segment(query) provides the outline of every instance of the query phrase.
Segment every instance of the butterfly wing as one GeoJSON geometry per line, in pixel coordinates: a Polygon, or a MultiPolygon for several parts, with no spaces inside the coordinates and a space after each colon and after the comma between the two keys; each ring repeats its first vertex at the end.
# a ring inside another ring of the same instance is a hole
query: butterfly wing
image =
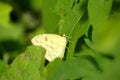
{"type": "Polygon", "coordinates": [[[45,57],[48,61],[52,61],[56,58],[58,57],[63,58],[65,50],[66,45],[67,41],[66,43],[66,37],[61,36],[54,34],[41,34],[36,36],[31,40],[33,45],[38,46],[40,46],[46,49],[46,52],[45,57]]]}

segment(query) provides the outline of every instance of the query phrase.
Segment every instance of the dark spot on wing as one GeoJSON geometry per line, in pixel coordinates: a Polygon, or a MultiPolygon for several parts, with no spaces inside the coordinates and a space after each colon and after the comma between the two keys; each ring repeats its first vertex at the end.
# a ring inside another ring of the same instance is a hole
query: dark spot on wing
{"type": "Polygon", "coordinates": [[[55,49],[51,46],[46,44],[46,46],[50,47],[51,49],[55,49]]]}
{"type": "Polygon", "coordinates": [[[48,41],[48,39],[46,35],[45,37],[45,41],[48,41]]]}
{"type": "Polygon", "coordinates": [[[51,43],[54,44],[54,43],[51,39],[51,43]]]}

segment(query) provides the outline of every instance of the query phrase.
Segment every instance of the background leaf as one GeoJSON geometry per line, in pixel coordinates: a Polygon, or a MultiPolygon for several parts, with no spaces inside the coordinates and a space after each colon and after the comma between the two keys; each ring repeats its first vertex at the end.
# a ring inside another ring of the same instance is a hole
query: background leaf
{"type": "Polygon", "coordinates": [[[6,72],[1,76],[2,80],[6,79],[7,80],[14,80],[12,79],[17,80],[27,80],[25,79],[30,80],[34,80],[32,79],[38,80],[42,80],[41,74],[42,76],[43,74],[42,70],[43,71],[44,62],[42,54],[44,55],[42,51],[44,50],[41,48],[30,46],[32,47],[29,47],[27,51],[26,52],[26,53],[19,55],[14,61],[6,72]],[[31,51],[32,49],[36,49],[36,51],[32,53],[31,53],[30,49],[31,51]],[[40,68],[40,72],[39,70],[40,68]]]}
{"type": "Polygon", "coordinates": [[[58,33],[58,22],[60,17],[55,13],[55,8],[57,0],[51,0],[53,1],[47,0],[43,0],[42,3],[42,7],[43,21],[43,26],[45,29],[47,33],[58,33]]]}
{"type": "Polygon", "coordinates": [[[93,77],[94,77],[94,80],[100,80],[98,79],[97,78],[99,74],[100,74],[98,70],[96,69],[95,68],[88,60],[82,59],[78,58],[80,59],[76,59],[65,62],[60,65],[56,71],[53,76],[50,80],[63,80],[72,79],[72,80],[80,78],[83,79],[87,77],[88,78],[89,76],[89,79],[92,80],[90,78],[93,77]]]}

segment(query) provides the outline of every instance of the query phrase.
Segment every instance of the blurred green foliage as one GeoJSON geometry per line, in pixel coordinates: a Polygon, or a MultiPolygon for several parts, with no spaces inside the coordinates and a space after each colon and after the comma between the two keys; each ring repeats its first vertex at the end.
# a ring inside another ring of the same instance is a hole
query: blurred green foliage
{"type": "Polygon", "coordinates": [[[1,0],[0,3],[0,80],[120,80],[120,42],[120,27],[119,29],[120,23],[120,0],[1,0]],[[32,46],[31,42],[31,38],[38,34],[42,34],[43,33],[48,33],[52,34],[52,33],[60,35],[65,34],[67,39],[67,44],[64,59],[62,60],[58,58],[51,62],[47,62],[44,57],[45,52],[44,48],[32,46]]]}

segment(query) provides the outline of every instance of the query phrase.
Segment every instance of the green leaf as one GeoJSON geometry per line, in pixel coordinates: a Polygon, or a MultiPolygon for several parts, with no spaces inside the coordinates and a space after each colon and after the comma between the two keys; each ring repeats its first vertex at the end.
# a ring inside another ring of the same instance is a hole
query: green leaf
{"type": "Polygon", "coordinates": [[[71,59],[72,58],[74,53],[74,49],[78,39],[79,38],[86,33],[89,27],[89,22],[87,18],[88,18],[87,13],[87,0],[83,0],[79,1],[75,0],[68,0],[70,1],[64,0],[58,0],[56,7],[57,14],[58,13],[61,17],[61,19],[59,25],[60,34],[64,34],[69,37],[71,38],[67,40],[70,40],[69,46],[68,49],[69,49],[67,53],[67,59],[71,59]]]}
{"type": "Polygon", "coordinates": [[[1,27],[0,32],[0,41],[11,40],[18,40],[18,41],[23,39],[23,28],[19,25],[11,25],[10,23],[8,27],[7,27],[4,25],[0,25],[0,29],[1,27]]]}
{"type": "Polygon", "coordinates": [[[86,78],[90,78],[88,79],[91,80],[94,78],[94,80],[100,80],[98,78],[101,73],[100,74],[99,70],[96,69],[95,66],[92,65],[91,62],[85,59],[81,58],[81,60],[79,57],[78,59],[74,59],[69,61],[67,61],[63,63],[59,66],[50,80],[68,80],[68,79],[72,80],[80,78],[84,78],[82,79],[86,78]]]}
{"type": "Polygon", "coordinates": [[[19,23],[14,24],[14,22],[13,24],[11,20],[10,19],[10,14],[13,8],[11,7],[13,6],[11,6],[6,3],[4,3],[0,2],[0,12],[1,10],[0,15],[0,41],[11,40],[21,40],[23,37],[23,26],[22,28],[23,25],[19,23]]]}
{"type": "Polygon", "coordinates": [[[4,63],[4,62],[0,60],[0,75],[1,75],[8,69],[8,65],[4,63]]]}
{"type": "Polygon", "coordinates": [[[14,80],[12,79],[17,80],[35,80],[33,79],[38,80],[42,80],[41,74],[43,77],[44,67],[44,52],[43,48],[31,46],[29,47],[28,48],[25,53],[20,55],[15,59],[11,65],[11,67],[1,76],[2,80],[6,79],[7,80],[14,80]]]}
{"type": "Polygon", "coordinates": [[[5,80],[5,79],[8,80],[34,80],[32,79],[38,80],[42,80],[40,74],[39,70],[37,66],[33,60],[32,62],[32,59],[29,53],[25,53],[27,54],[22,54],[17,57],[12,64],[8,71],[6,71],[6,73],[2,75],[2,79],[5,80]]]}
{"type": "Polygon", "coordinates": [[[2,24],[6,25],[6,22],[9,22],[9,17],[10,19],[9,15],[12,10],[12,7],[9,5],[5,3],[0,2],[0,24],[2,24]]]}
{"type": "Polygon", "coordinates": [[[7,69],[7,70],[0,78],[2,80],[14,80],[12,79],[17,80],[23,80],[21,76],[22,75],[20,75],[17,73],[16,72],[17,69],[13,68],[11,68],[7,69]]]}
{"type": "Polygon", "coordinates": [[[113,0],[103,0],[105,1],[101,0],[93,0],[95,1],[91,0],[88,0],[88,10],[90,22],[93,26],[94,27],[96,28],[97,27],[101,26],[102,28],[102,25],[106,25],[103,23],[105,23],[108,18],[109,18],[112,6],[112,4],[113,0]]]}
{"type": "MultiPolygon", "coordinates": [[[[113,4],[113,0],[98,0],[92,1],[94,0],[89,0],[88,3],[88,11],[90,22],[91,23],[93,28],[92,37],[93,42],[92,45],[92,49],[102,52],[107,53],[113,53],[115,49],[115,45],[116,47],[117,43],[119,41],[118,37],[119,39],[119,31],[120,29],[118,25],[120,24],[118,23],[120,20],[117,19],[120,17],[119,13],[120,15],[120,12],[117,12],[113,10],[112,9],[113,6],[114,8],[113,4]]],[[[91,43],[87,40],[88,43],[89,42],[91,47],[91,43]]]]}
{"type": "Polygon", "coordinates": [[[107,67],[104,73],[104,75],[103,75],[101,80],[119,80],[120,78],[120,67],[119,69],[120,65],[120,62],[119,61],[120,59],[116,59],[118,60],[116,60],[110,63],[112,64],[105,67],[107,67]]]}
{"type": "Polygon", "coordinates": [[[59,58],[56,58],[55,60],[49,63],[46,67],[46,71],[47,75],[46,80],[50,80],[50,79],[53,75],[57,68],[62,62],[63,61],[59,58]]]}
{"type": "Polygon", "coordinates": [[[110,55],[107,54],[106,56],[104,55],[100,56],[102,55],[97,54],[96,59],[99,65],[102,70],[102,74],[100,78],[100,80],[119,80],[120,78],[120,67],[119,69],[120,65],[120,61],[119,63],[120,58],[117,57],[113,55],[113,58],[111,54],[111,58],[110,55]]]}
{"type": "Polygon", "coordinates": [[[31,7],[33,10],[39,10],[41,8],[42,0],[32,0],[30,1],[31,7]]]}
{"type": "Polygon", "coordinates": [[[39,69],[42,77],[43,76],[44,78],[44,70],[45,60],[44,56],[45,54],[45,50],[44,49],[40,47],[39,47],[32,46],[28,47],[25,53],[29,53],[32,59],[36,64],[36,65],[39,69]]]}
{"type": "Polygon", "coordinates": [[[25,53],[29,53],[32,59],[34,60],[38,67],[43,67],[44,63],[45,58],[44,60],[44,58],[45,50],[40,47],[30,46],[29,46],[26,51],[25,53]]]}
{"type": "MultiPolygon", "coordinates": [[[[81,38],[86,32],[87,34],[87,32],[89,28],[89,21],[87,19],[87,14],[85,14],[76,26],[75,31],[74,29],[74,33],[69,44],[69,48],[67,49],[69,49],[67,53],[67,59],[71,59],[73,56],[75,52],[76,45],[79,38],[81,38]]],[[[78,46],[76,47],[78,47],[82,46],[80,45],[78,46]]]]}
{"type": "Polygon", "coordinates": [[[55,9],[56,3],[57,0],[50,0],[52,1],[48,0],[42,0],[42,7],[41,5],[43,16],[42,14],[43,18],[43,26],[45,29],[47,33],[58,33],[58,27],[57,29],[59,20],[60,17],[55,13],[55,9]]]}
{"type": "Polygon", "coordinates": [[[75,31],[78,26],[76,26],[79,22],[83,16],[86,12],[87,10],[86,6],[87,4],[87,0],[82,0],[79,2],[76,1],[78,0],[68,0],[70,1],[64,0],[58,0],[56,7],[56,9],[58,13],[61,17],[61,19],[59,24],[60,28],[59,26],[60,32],[60,34],[65,34],[67,36],[72,37],[72,33],[73,35],[75,31]]]}
{"type": "Polygon", "coordinates": [[[16,74],[17,76],[17,74],[22,76],[23,80],[27,80],[25,79],[30,80],[36,79],[37,80],[41,80],[41,78],[38,66],[37,65],[33,59],[32,61],[32,56],[28,53],[24,54],[22,54],[17,57],[14,61],[11,66],[17,70],[15,71],[19,71],[14,73],[16,74]]]}

